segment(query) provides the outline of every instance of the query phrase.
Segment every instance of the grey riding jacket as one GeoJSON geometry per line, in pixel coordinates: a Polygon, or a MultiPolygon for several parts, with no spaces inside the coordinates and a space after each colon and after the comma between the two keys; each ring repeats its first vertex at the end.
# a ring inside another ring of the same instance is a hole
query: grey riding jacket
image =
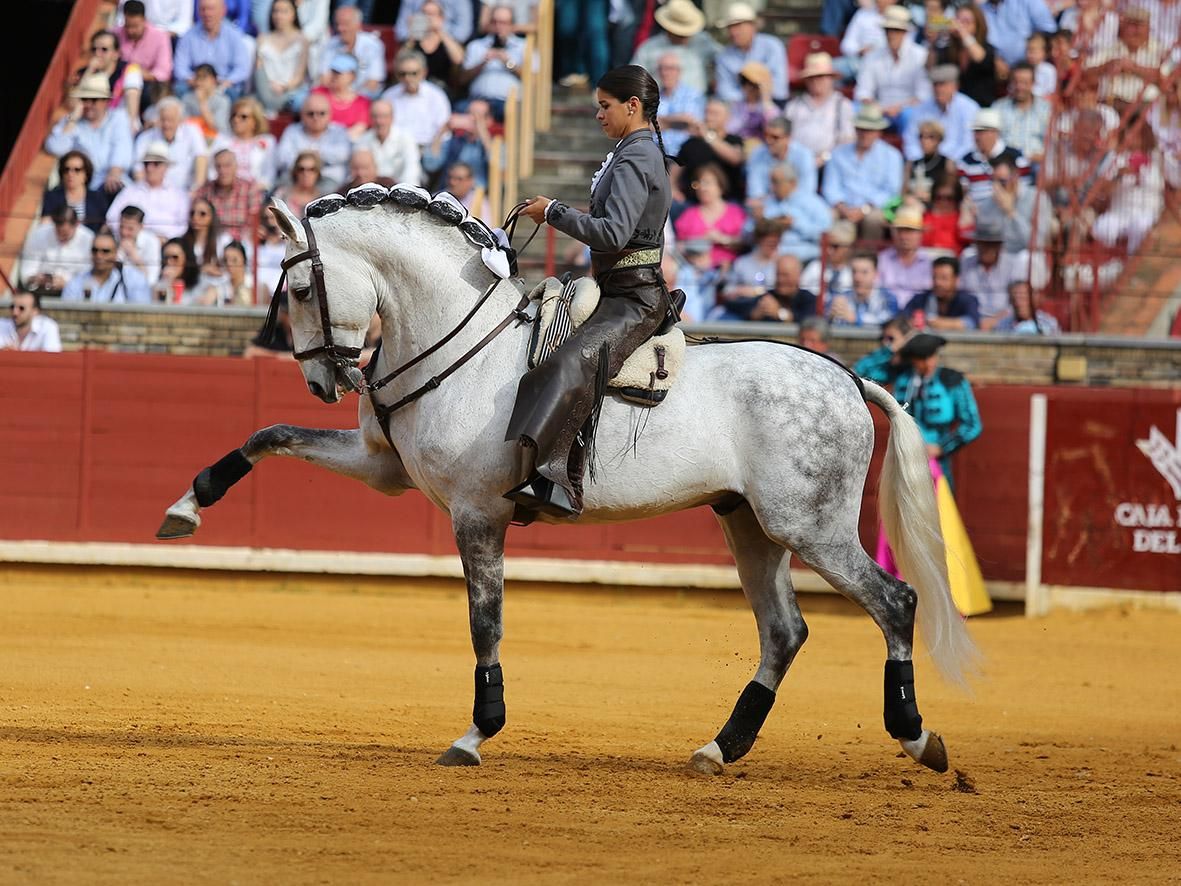
{"type": "Polygon", "coordinates": [[[592,251],[592,266],[596,274],[614,267],[629,254],[656,250],[655,260],[643,264],[659,264],[664,238],[664,229],[671,203],[671,188],[665,158],[651,130],[641,129],[626,136],[618,143],[592,181],[590,211],[584,213],[556,200],[548,207],[546,219],[554,228],[588,245],[592,251]]]}

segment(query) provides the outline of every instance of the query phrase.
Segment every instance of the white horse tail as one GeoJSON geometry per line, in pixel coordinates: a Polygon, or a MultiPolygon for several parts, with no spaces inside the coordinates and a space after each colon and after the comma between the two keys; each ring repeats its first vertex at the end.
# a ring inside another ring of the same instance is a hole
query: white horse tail
{"type": "Polygon", "coordinates": [[[915,421],[887,391],[869,380],[864,380],[867,401],[882,409],[890,420],[891,428],[879,485],[879,512],[900,573],[914,589],[918,597],[917,618],[924,642],[939,671],[952,682],[963,686],[978,657],[978,652],[951,597],[944,540],[941,533],[938,509],[923,437],[915,421]]]}

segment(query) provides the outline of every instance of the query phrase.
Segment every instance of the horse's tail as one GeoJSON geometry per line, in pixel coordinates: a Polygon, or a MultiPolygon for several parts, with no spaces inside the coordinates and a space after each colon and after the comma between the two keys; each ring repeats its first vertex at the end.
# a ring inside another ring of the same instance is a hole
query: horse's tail
{"type": "Polygon", "coordinates": [[[962,686],[979,655],[951,598],[944,541],[941,533],[938,509],[923,437],[913,419],[888,392],[873,382],[864,380],[866,401],[875,404],[886,413],[892,425],[879,484],[879,512],[899,570],[918,596],[917,614],[920,630],[931,657],[945,678],[962,686]]]}

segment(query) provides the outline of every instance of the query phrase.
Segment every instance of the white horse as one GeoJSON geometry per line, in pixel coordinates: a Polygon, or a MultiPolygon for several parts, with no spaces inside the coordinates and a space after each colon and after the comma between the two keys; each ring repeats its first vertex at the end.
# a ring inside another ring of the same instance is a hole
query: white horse
{"type": "MultiPolygon", "coordinates": [[[[759,630],[760,664],[720,733],[691,756],[690,769],[715,774],[750,750],[781,682],[808,633],[789,578],[791,552],[867,611],[886,637],[885,726],[913,759],[940,772],[948,768],[943,739],[922,727],[913,689],[912,644],[916,612],[931,658],[946,677],[961,682],[976,651],[949,596],[944,549],[923,441],[914,422],[885,390],[808,351],[765,341],[690,346],[676,383],[663,403],[650,411],[608,395],[598,424],[596,477],[587,484],[581,523],[618,522],[712,504],[718,515],[759,630]],[[886,412],[892,427],[880,487],[880,513],[907,584],[882,571],[858,543],[858,515],[875,436],[866,400],[886,412]]],[[[395,495],[414,487],[450,514],[468,588],[470,627],[477,666],[473,723],[437,761],[448,765],[477,765],[482,744],[505,724],[501,664],[504,540],[514,506],[501,496],[513,483],[516,444],[503,439],[519,379],[526,368],[529,328],[509,324],[462,365],[457,362],[520,304],[523,291],[518,281],[500,281],[463,331],[374,396],[384,406],[418,390],[450,366],[454,373],[390,417],[388,442],[369,397],[361,397],[358,430],[333,431],[274,426],[258,431],[240,448],[205,470],[167,513],[159,537],[190,536],[200,524],[199,508],[213,503],[256,462],[273,454],[301,458],[395,495]]],[[[295,350],[312,352],[300,365],[310,392],[330,404],[358,385],[354,361],[375,310],[382,319],[382,345],[374,378],[444,339],[496,281],[465,234],[431,212],[389,200],[368,208],[348,206],[302,224],[280,200],[270,208],[287,241],[290,307],[295,350]]]]}

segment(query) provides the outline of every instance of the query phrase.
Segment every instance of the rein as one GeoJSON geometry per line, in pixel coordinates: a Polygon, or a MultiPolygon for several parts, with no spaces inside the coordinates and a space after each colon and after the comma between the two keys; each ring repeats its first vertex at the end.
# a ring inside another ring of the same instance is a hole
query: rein
{"type": "MultiPolygon", "coordinates": [[[[503,278],[497,277],[487,288],[464,318],[436,343],[375,381],[371,379],[381,347],[379,343],[363,373],[356,371],[362,349],[337,346],[333,338],[320,253],[309,221],[306,217],[301,221],[308,239],[308,249],[281,262],[282,271],[273,296],[264,328],[264,335],[272,335],[277,319],[279,296],[290,268],[303,261],[311,260],[313,281],[318,291],[323,344],[318,347],[295,353],[295,358],[302,361],[325,353],[335,367],[339,378],[349,387],[369,396],[376,417],[389,445],[397,452],[389,427],[389,419],[392,414],[439,387],[441,383],[481,351],[513,322],[522,325],[533,319],[525,311],[529,301],[529,293],[523,293],[519,301],[503,319],[477,343],[441,372],[433,376],[423,385],[388,406],[377,401],[377,392],[452,341],[471,321],[496,290],[503,278]]],[[[526,204],[522,202],[513,207],[506,218],[504,228],[509,245],[507,249],[514,272],[516,251],[510,247],[518,219],[526,204]]],[[[541,228],[538,224],[521,249],[527,248],[541,228]]]]}

